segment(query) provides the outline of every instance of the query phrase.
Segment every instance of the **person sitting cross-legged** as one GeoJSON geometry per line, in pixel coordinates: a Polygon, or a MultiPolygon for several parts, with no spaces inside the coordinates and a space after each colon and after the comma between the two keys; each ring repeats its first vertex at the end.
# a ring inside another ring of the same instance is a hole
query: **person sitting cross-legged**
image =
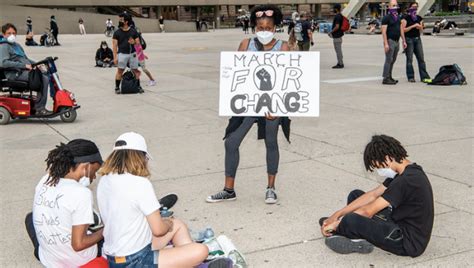
{"type": "Polygon", "coordinates": [[[321,233],[326,236],[325,243],[329,248],[338,253],[345,254],[354,252],[363,253],[370,253],[374,246],[397,255],[416,257],[421,255],[425,250],[430,240],[434,217],[433,192],[429,181],[421,166],[409,161],[407,153],[399,141],[392,137],[384,135],[375,135],[365,148],[364,157],[365,168],[369,171],[376,171],[381,176],[386,178],[382,184],[367,193],[360,190],[354,190],[349,194],[346,206],[332,214],[329,218],[320,218],[321,233]]]}

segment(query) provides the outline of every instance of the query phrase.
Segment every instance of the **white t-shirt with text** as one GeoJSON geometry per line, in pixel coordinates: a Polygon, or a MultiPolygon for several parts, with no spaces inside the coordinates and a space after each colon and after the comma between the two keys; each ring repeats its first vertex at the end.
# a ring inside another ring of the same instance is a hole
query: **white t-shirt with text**
{"type": "Polygon", "coordinates": [[[104,244],[103,249],[106,254],[112,256],[127,256],[136,253],[152,242],[152,233],[147,221],[146,217],[160,208],[160,206],[151,183],[147,178],[126,173],[124,174],[109,174],[101,177],[97,190],[97,201],[101,216],[104,223],[104,244]]]}
{"type": "Polygon", "coordinates": [[[78,225],[93,224],[93,201],[92,192],[86,187],[74,180],[61,178],[56,186],[48,186],[45,183],[49,175],[45,175],[40,181],[36,187],[33,205],[33,222],[39,245],[39,256],[42,264],[47,267],[61,268],[64,267],[78,267],[83,265],[97,257],[97,245],[78,252],[73,249],[71,244],[72,236],[72,226],[78,225]]]}

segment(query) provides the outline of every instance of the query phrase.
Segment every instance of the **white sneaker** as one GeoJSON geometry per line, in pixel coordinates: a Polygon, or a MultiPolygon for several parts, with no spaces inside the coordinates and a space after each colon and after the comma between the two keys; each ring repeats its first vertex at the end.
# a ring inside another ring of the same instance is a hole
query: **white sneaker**
{"type": "Polygon", "coordinates": [[[156,85],[156,81],[152,80],[151,79],[148,83],[148,86],[155,86],[156,85]]]}

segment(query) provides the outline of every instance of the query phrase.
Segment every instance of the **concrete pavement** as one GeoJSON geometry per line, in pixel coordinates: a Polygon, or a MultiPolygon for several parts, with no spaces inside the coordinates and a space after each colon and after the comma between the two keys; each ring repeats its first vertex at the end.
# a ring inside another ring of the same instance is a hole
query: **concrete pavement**
{"type": "MultiPolygon", "coordinates": [[[[465,267],[471,265],[474,258],[473,229],[474,200],[473,189],[473,99],[472,86],[433,87],[421,83],[409,84],[406,80],[404,54],[400,54],[393,75],[401,81],[397,86],[381,86],[383,56],[381,36],[350,35],[345,37],[343,45],[345,69],[331,70],[337,59],[330,39],[325,35],[317,34],[314,50],[321,51],[321,116],[317,118],[293,118],[291,145],[280,135],[279,140],[281,159],[277,185],[280,201],[272,207],[263,203],[266,183],[264,142],[256,140],[255,126],[241,145],[241,161],[236,183],[238,201],[208,205],[204,200],[206,196],[223,188],[224,148],[222,139],[228,119],[218,117],[218,85],[219,51],[235,50],[244,36],[241,30],[222,30],[208,33],[164,34],[146,34],[148,60],[147,65],[159,82],[156,87],[145,87],[146,93],[141,95],[114,95],[114,69],[93,68],[95,51],[106,37],[102,35],[60,35],[61,48],[28,47],[25,52],[36,60],[50,55],[59,57],[58,66],[63,85],[75,93],[80,104],[77,121],[71,124],[62,123],[59,119],[46,121],[15,121],[0,127],[0,181],[2,185],[0,231],[0,267],[40,267],[33,255],[33,248],[24,228],[24,215],[31,210],[35,184],[44,173],[46,153],[60,142],[76,138],[90,138],[98,144],[104,157],[111,151],[114,140],[125,131],[137,131],[145,136],[154,159],[151,163],[153,184],[158,195],[176,191],[180,198],[174,213],[196,230],[211,225],[218,234],[223,233],[232,239],[253,267],[378,267],[407,266],[430,267],[465,267]],[[361,153],[372,134],[391,134],[405,145],[411,159],[423,166],[431,181],[435,199],[435,222],[431,241],[424,255],[418,258],[398,257],[378,249],[368,255],[337,255],[325,247],[317,221],[342,206],[348,193],[355,188],[367,190],[376,186],[382,179],[364,171],[361,153]]],[[[433,78],[441,65],[457,63],[462,67],[469,82],[473,81],[473,39],[469,37],[444,38],[427,36],[423,38],[428,71],[433,78]]]]}

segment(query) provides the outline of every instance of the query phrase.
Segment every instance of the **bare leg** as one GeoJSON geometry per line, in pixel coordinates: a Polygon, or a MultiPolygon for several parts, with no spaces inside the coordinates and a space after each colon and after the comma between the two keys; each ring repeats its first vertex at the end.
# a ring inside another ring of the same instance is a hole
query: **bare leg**
{"type": "Polygon", "coordinates": [[[228,189],[234,189],[234,185],[235,179],[233,177],[227,176],[225,178],[225,188],[228,189]]]}
{"type": "Polygon", "coordinates": [[[177,219],[172,219],[173,223],[173,230],[164,236],[162,237],[154,237],[152,241],[152,248],[159,251],[158,267],[192,267],[196,266],[206,259],[208,255],[208,250],[207,246],[193,242],[190,236],[187,226],[181,221],[177,219]],[[174,246],[173,248],[164,249],[171,240],[174,246]]]}
{"type": "Polygon", "coordinates": [[[275,185],[276,175],[272,175],[268,174],[268,187],[271,188],[275,188],[275,185]]]}
{"type": "Polygon", "coordinates": [[[145,73],[150,80],[154,81],[154,79],[152,75],[148,69],[143,69],[142,67],[143,72],[145,72],[145,73]]]}
{"type": "Polygon", "coordinates": [[[118,68],[117,69],[117,70],[115,78],[117,80],[121,80],[122,78],[122,74],[123,76],[124,69],[118,68]]]}
{"type": "Polygon", "coordinates": [[[132,69],[132,70],[134,73],[137,79],[140,79],[141,72],[137,69],[132,69]]]}

